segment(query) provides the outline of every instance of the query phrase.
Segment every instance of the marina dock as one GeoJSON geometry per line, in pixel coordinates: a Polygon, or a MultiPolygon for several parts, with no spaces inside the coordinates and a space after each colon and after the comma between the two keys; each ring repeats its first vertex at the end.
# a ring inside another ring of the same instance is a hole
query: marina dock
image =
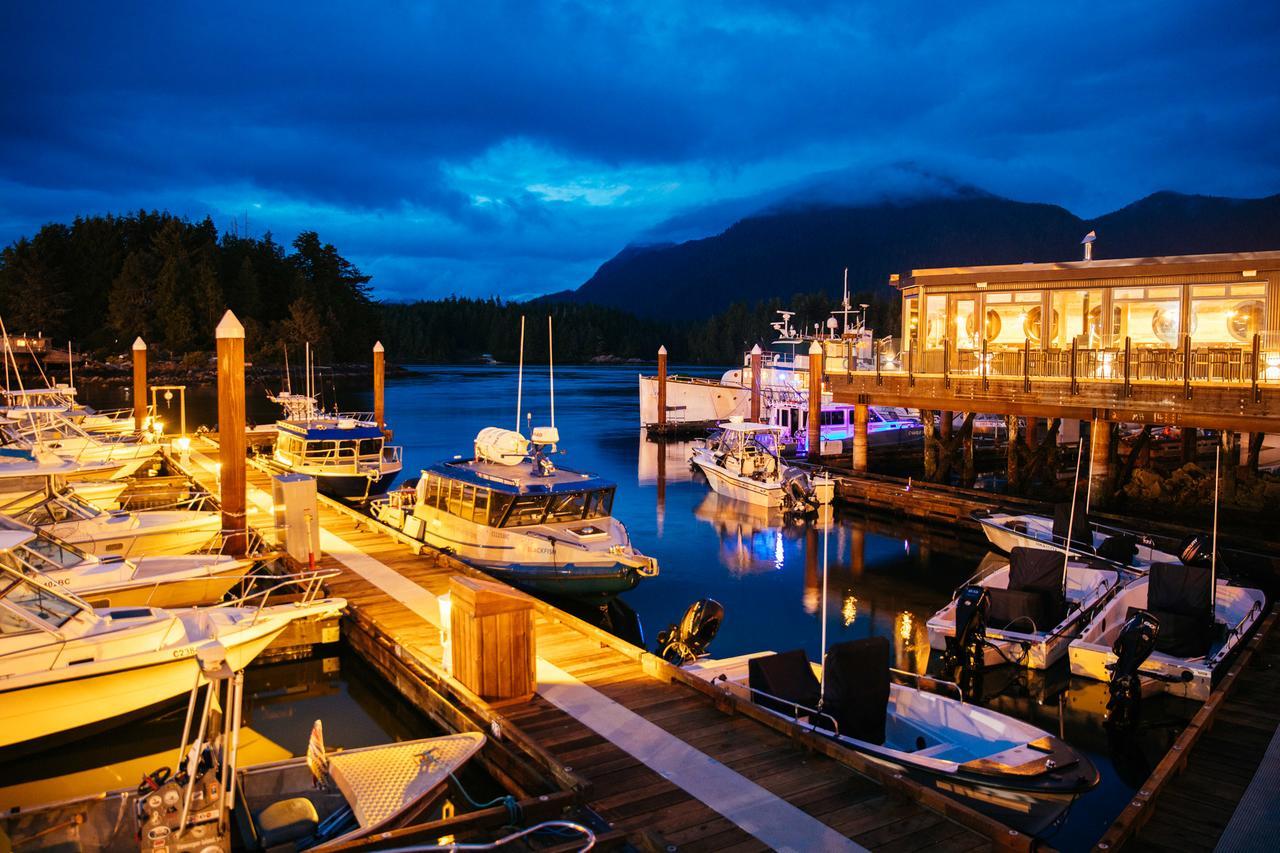
{"type": "MultiPolygon", "coordinates": [[[[802,731],[756,707],[741,703],[650,654],[542,601],[535,601],[538,692],[529,700],[489,705],[452,677],[445,663],[438,596],[448,591],[452,575],[479,576],[475,570],[410,540],[338,502],[319,499],[322,551],[318,568],[340,570],[329,591],[349,600],[345,639],[402,693],[451,725],[496,732],[510,754],[496,774],[522,793],[539,794],[533,787],[573,791],[581,805],[646,849],[734,850],[895,849],[1030,849],[1032,840],[956,802],[875,765],[860,755],[802,731]]],[[[253,466],[248,470],[249,523],[256,528],[270,526],[269,473],[253,466]]],[[[184,467],[198,482],[214,485],[213,443],[200,441],[184,467]]]]}

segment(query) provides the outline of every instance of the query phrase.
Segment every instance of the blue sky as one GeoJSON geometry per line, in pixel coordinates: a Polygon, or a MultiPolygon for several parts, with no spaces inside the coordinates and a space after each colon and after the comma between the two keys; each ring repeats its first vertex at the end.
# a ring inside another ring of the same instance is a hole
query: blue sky
{"type": "Polygon", "coordinates": [[[626,243],[688,238],[716,232],[739,216],[787,198],[853,201],[972,185],[1017,199],[1059,203],[1084,216],[1102,213],[1160,189],[1253,197],[1280,191],[1280,3],[1001,3],[649,2],[250,4],[5,4],[0,10],[0,244],[78,214],[161,208],[228,227],[234,218],[285,240],[313,228],[371,275],[378,295],[394,299],[464,295],[520,297],[577,286],[626,243]]]}

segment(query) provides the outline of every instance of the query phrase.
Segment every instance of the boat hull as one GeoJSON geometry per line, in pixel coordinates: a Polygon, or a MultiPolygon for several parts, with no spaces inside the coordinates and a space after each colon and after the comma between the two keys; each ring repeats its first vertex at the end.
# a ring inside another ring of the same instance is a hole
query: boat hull
{"type": "Polygon", "coordinates": [[[111,528],[111,522],[94,525],[92,529],[82,529],[79,522],[67,522],[51,525],[46,528],[49,533],[99,557],[162,556],[177,556],[189,554],[209,544],[220,530],[221,520],[216,514],[208,513],[206,518],[172,524],[127,528],[122,526],[118,533],[111,528]]]}
{"type": "Polygon", "coordinates": [[[374,480],[362,474],[350,475],[321,475],[315,476],[318,491],[330,497],[345,499],[360,499],[385,494],[395,477],[399,473],[399,469],[385,472],[374,480]]]}
{"type": "Polygon", "coordinates": [[[734,476],[713,463],[705,461],[695,455],[692,461],[705,475],[712,490],[725,497],[754,505],[773,509],[781,507],[784,501],[784,491],[781,483],[768,483],[734,476]]]}
{"type": "Polygon", "coordinates": [[[126,585],[78,590],[73,586],[69,588],[95,608],[143,606],[161,608],[179,608],[214,604],[221,600],[233,586],[241,580],[250,567],[250,563],[233,563],[229,569],[202,576],[164,582],[139,582],[126,585]]]}

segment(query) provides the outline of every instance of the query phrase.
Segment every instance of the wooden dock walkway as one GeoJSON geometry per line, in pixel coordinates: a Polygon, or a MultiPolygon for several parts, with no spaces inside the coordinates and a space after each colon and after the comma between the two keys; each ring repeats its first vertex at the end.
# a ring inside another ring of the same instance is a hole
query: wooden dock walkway
{"type": "MultiPolygon", "coordinates": [[[[802,731],[748,703],[743,704],[665,662],[543,602],[535,601],[539,691],[528,701],[487,704],[447,673],[436,597],[447,591],[451,575],[478,573],[447,556],[425,549],[420,553],[376,522],[323,498],[320,503],[323,557],[318,566],[342,572],[330,584],[330,593],[350,602],[344,631],[350,644],[420,708],[433,715],[433,695],[466,712],[463,719],[440,719],[447,725],[497,732],[509,753],[495,770],[499,780],[522,796],[540,793],[530,788],[531,773],[543,772],[551,789],[575,789],[584,805],[645,848],[704,850],[922,850],[1031,849],[1031,839],[939,794],[867,761],[860,755],[802,731]]],[[[270,527],[269,474],[249,468],[249,524],[270,527]]],[[[211,484],[214,461],[196,450],[187,469],[198,479],[211,484]]]]}

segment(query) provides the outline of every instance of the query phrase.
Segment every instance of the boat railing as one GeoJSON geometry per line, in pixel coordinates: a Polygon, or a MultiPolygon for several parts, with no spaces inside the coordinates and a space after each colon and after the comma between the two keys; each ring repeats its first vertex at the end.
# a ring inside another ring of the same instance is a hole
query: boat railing
{"type": "Polygon", "coordinates": [[[254,615],[249,625],[253,626],[273,595],[296,594],[300,592],[299,604],[308,604],[323,597],[323,583],[342,574],[338,569],[320,571],[311,571],[289,574],[261,573],[251,573],[244,576],[246,592],[238,596],[219,603],[214,607],[227,608],[255,607],[254,615]],[[256,581],[263,581],[270,584],[263,589],[252,589],[256,581]]]}
{"type": "Polygon", "coordinates": [[[960,702],[965,702],[964,692],[957,683],[926,674],[912,672],[891,667],[889,671],[892,676],[912,679],[917,690],[938,687],[953,689],[960,702]]]}
{"type": "MultiPolygon", "coordinates": [[[[745,689],[756,703],[755,697],[758,696],[783,706],[789,706],[792,710],[791,717],[796,723],[800,722],[802,716],[810,717],[810,726],[814,717],[825,718],[831,722],[831,731],[838,736],[839,732],[839,725],[837,720],[829,714],[816,708],[812,708],[792,699],[777,696],[755,687],[735,682],[734,686],[745,689]]],[[[712,680],[713,684],[717,679],[729,685],[728,675],[722,673],[712,680]]]]}
{"type": "Polygon", "coordinates": [[[1238,641],[1242,638],[1248,627],[1256,621],[1257,616],[1261,614],[1263,606],[1263,599],[1257,599],[1236,625],[1229,627],[1222,645],[1216,653],[1206,661],[1210,666],[1214,666],[1218,661],[1226,656],[1236,646],[1231,642],[1233,638],[1238,641]]]}

